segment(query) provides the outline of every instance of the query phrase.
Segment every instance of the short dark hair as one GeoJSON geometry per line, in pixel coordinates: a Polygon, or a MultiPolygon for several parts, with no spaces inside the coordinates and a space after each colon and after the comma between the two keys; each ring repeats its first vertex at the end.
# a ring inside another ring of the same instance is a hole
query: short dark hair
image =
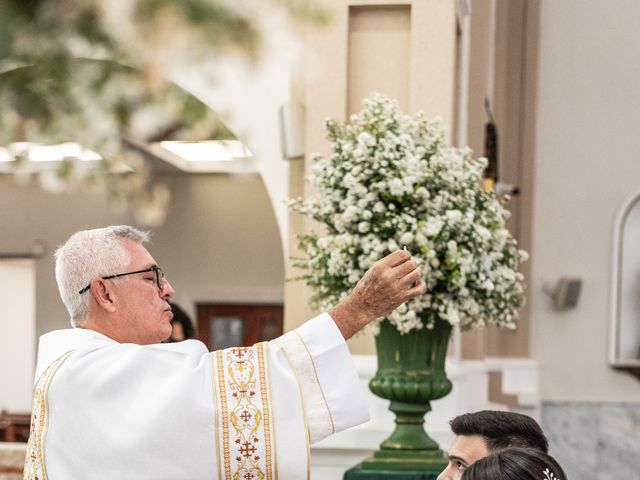
{"type": "Polygon", "coordinates": [[[472,413],[468,413],[455,417],[450,423],[454,435],[479,435],[484,438],[487,450],[492,453],[515,447],[536,449],[545,453],[548,453],[548,441],[538,423],[529,416],[513,412],[484,410],[472,413]]]}
{"type": "Polygon", "coordinates": [[[548,454],[536,449],[527,449],[513,448],[498,452],[478,460],[467,468],[462,475],[462,480],[567,480],[566,474],[556,460],[548,454]]]}

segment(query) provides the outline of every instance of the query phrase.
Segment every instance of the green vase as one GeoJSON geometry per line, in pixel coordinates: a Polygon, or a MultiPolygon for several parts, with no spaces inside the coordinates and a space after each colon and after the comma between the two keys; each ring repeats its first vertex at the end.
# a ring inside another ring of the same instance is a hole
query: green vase
{"type": "Polygon", "coordinates": [[[425,470],[439,472],[446,467],[447,461],[435,441],[429,437],[424,429],[424,416],[431,410],[430,401],[446,396],[451,390],[452,384],[446,376],[444,367],[448,343],[452,327],[448,322],[438,319],[432,329],[423,329],[402,335],[386,320],[382,323],[380,332],[376,337],[378,369],[368,386],[375,395],[391,401],[389,409],[395,414],[396,427],[390,436],[382,442],[379,450],[363,462],[362,468],[374,470],[425,470]]]}

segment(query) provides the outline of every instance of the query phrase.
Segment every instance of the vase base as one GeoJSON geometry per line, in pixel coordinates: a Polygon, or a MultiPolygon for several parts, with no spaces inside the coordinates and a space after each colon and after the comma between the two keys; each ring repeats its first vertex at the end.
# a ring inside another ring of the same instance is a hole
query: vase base
{"type": "Polygon", "coordinates": [[[410,470],[435,472],[438,474],[447,467],[448,461],[444,456],[442,451],[436,450],[397,451],[381,449],[375,452],[373,456],[366,459],[361,464],[363,469],[372,470],[396,470],[405,471],[410,470]]]}

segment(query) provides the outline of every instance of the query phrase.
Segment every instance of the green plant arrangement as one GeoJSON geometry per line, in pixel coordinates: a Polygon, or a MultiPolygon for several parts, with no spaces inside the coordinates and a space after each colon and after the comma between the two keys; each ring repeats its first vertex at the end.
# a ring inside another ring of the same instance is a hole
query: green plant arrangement
{"type": "Polygon", "coordinates": [[[423,431],[424,415],[431,409],[430,402],[448,394],[452,387],[444,368],[450,332],[454,326],[463,330],[490,325],[513,329],[524,298],[523,276],[517,269],[526,256],[504,225],[509,214],[498,195],[482,188],[482,174],[487,165],[486,158],[474,159],[469,148],[453,148],[445,145],[443,128],[440,119],[427,120],[421,112],[413,116],[401,113],[397,103],[379,94],[374,94],[365,100],[363,110],[344,123],[328,120],[324,125],[332,153],[314,156],[310,178],[316,197],[289,200],[290,208],[316,220],[318,229],[299,236],[299,246],[305,256],[294,259],[294,266],[302,271],[301,278],[312,291],[312,300],[316,307],[327,309],[345,296],[369,267],[388,253],[406,247],[423,272],[427,293],[408,302],[387,316],[373,323],[379,367],[369,386],[373,393],[391,401],[389,409],[396,415],[396,428],[375,453],[344,478],[378,478],[376,471],[411,470],[432,473],[434,479],[446,464],[437,444],[423,431]]]}

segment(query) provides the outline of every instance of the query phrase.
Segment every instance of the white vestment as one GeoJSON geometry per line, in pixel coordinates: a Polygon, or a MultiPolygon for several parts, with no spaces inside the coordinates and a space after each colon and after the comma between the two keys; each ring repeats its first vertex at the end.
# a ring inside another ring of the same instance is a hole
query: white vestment
{"type": "Polygon", "coordinates": [[[121,344],[95,331],[80,328],[54,331],[40,338],[31,431],[24,478],[59,480],[173,480],[226,479],[249,480],[272,479],[292,480],[309,478],[309,445],[333,433],[369,420],[366,399],[342,335],[329,315],[324,313],[278,339],[246,348],[235,348],[209,353],[203,343],[193,340],[177,343],[151,345],[121,344]]]}

